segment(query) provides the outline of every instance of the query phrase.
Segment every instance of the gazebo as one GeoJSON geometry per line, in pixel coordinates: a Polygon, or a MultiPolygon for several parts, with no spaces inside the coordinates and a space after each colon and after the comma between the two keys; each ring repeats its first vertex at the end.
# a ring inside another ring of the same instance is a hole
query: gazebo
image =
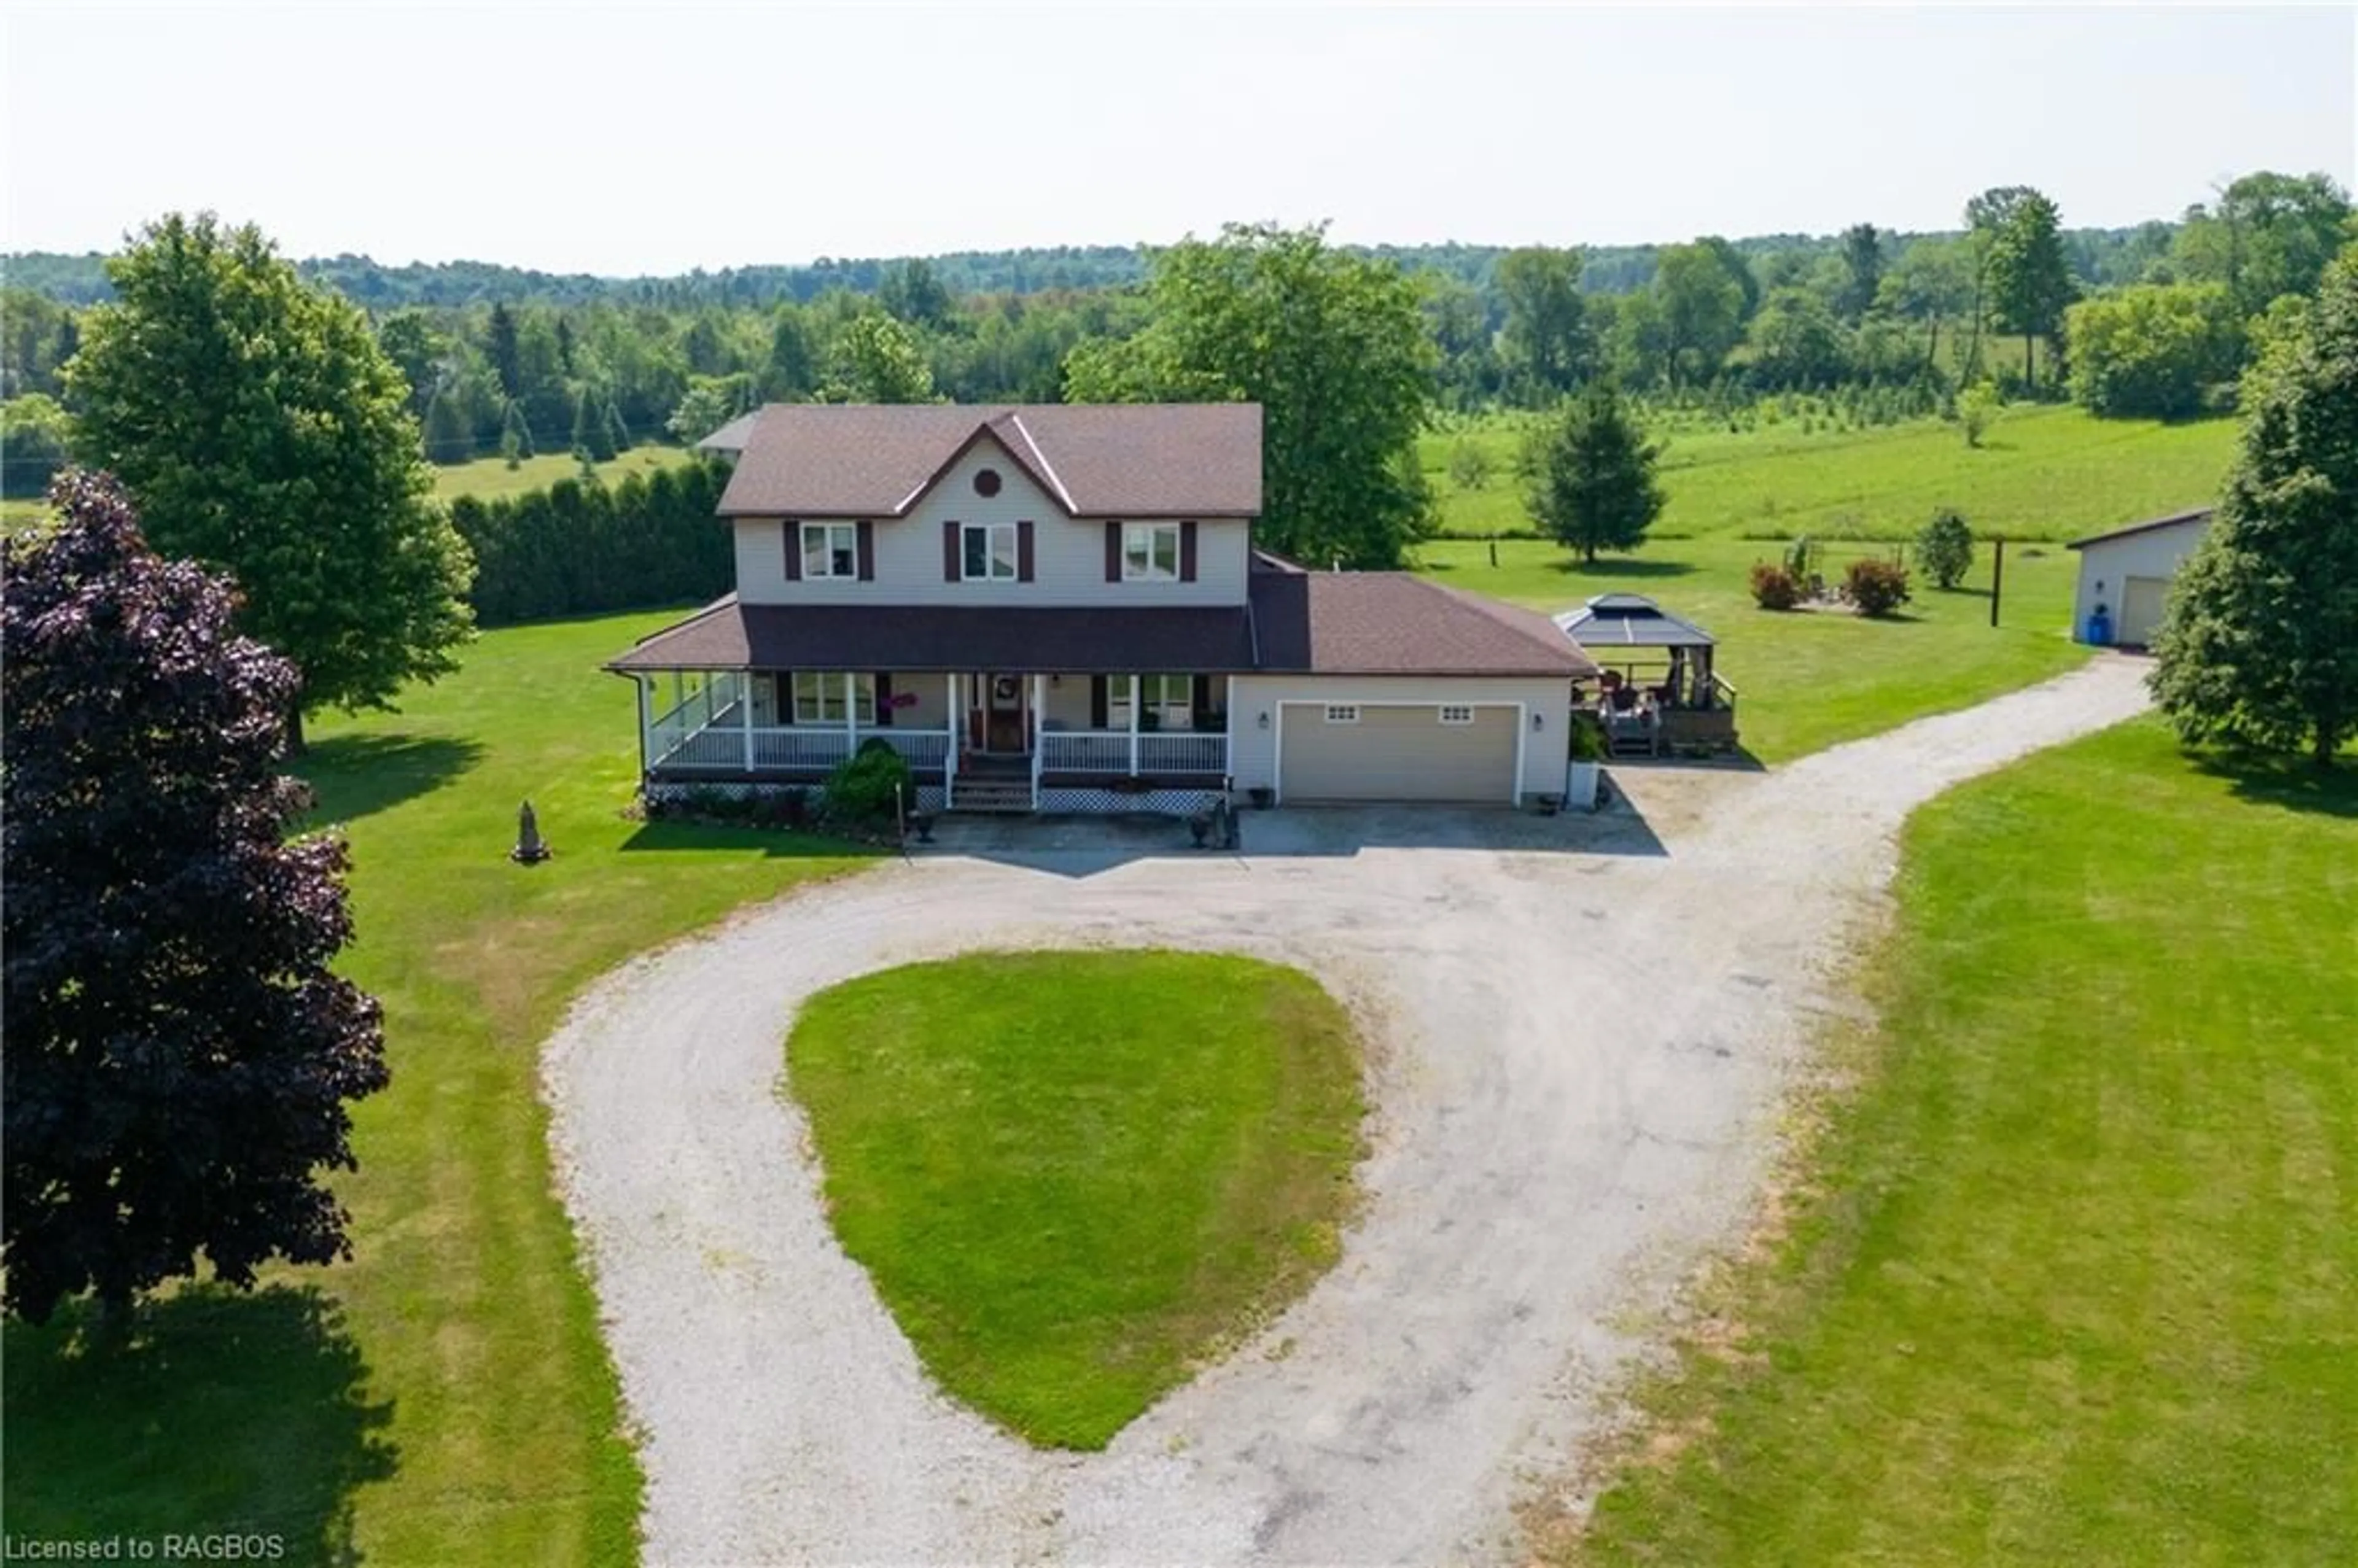
{"type": "Polygon", "coordinates": [[[1708,632],[1641,595],[1607,592],[1554,617],[1555,623],[1606,672],[1602,690],[1581,704],[1595,719],[1616,755],[1728,751],[1737,744],[1735,713],[1736,692],[1714,668],[1714,640],[1708,632]]]}

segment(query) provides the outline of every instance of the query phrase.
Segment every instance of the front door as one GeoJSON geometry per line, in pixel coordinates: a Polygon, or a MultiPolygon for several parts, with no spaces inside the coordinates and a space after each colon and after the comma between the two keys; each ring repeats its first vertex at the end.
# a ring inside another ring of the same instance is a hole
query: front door
{"type": "Polygon", "coordinates": [[[1028,737],[1026,680],[1020,675],[1000,674],[977,676],[984,693],[984,750],[990,752],[1021,754],[1026,752],[1028,737]]]}

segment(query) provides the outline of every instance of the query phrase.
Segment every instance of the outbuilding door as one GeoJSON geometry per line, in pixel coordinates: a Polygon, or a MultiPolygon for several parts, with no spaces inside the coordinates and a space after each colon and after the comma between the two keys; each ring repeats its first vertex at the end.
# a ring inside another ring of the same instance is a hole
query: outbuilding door
{"type": "Polygon", "coordinates": [[[1507,804],[1516,795],[1517,737],[1521,710],[1515,705],[1289,703],[1284,704],[1280,748],[1280,798],[1287,803],[1413,801],[1507,804]]]}
{"type": "Polygon", "coordinates": [[[2115,639],[2117,643],[2141,647],[2148,644],[2161,622],[2169,579],[2159,578],[2131,576],[2125,579],[2121,613],[2115,639]]]}

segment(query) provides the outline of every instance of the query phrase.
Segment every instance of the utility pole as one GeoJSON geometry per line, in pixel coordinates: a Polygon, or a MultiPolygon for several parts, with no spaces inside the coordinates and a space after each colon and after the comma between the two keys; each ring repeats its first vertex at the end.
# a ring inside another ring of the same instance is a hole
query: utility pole
{"type": "Polygon", "coordinates": [[[1990,603],[1990,626],[1995,629],[1999,625],[2000,601],[2002,589],[2005,541],[2001,535],[1994,540],[1994,561],[1993,584],[1990,603]]]}

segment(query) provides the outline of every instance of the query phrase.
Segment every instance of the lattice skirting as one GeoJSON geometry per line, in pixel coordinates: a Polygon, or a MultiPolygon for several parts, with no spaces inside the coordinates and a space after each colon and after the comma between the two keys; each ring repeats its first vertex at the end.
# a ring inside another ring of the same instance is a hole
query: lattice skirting
{"type": "Polygon", "coordinates": [[[1184,816],[1208,808],[1221,796],[1219,788],[1170,788],[1134,793],[1109,789],[1044,785],[1040,793],[1039,810],[1044,814],[1111,814],[1145,813],[1184,816]]]}
{"type": "MultiPolygon", "coordinates": [[[[700,794],[738,800],[797,789],[816,799],[820,791],[817,784],[769,780],[738,780],[703,783],[647,782],[643,790],[647,800],[667,803],[683,800],[700,794]]],[[[938,784],[915,785],[913,809],[937,814],[944,810],[944,788],[938,784]]]]}

